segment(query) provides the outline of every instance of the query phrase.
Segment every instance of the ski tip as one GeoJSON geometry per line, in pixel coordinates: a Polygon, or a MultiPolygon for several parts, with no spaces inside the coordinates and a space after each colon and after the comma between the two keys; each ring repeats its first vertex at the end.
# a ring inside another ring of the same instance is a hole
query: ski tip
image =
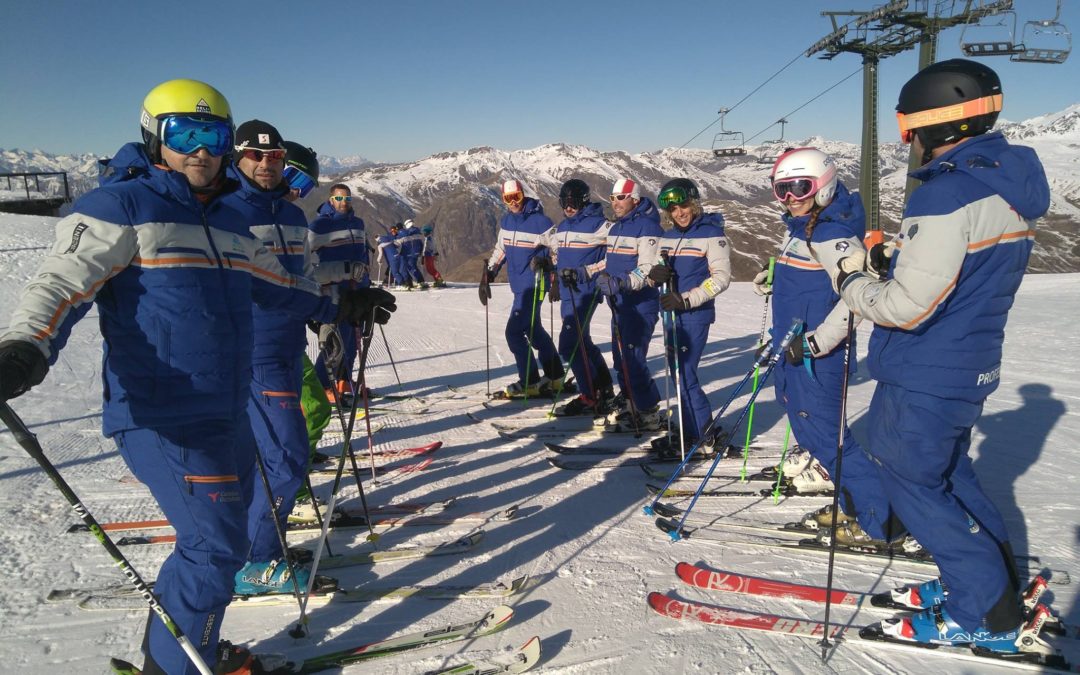
{"type": "Polygon", "coordinates": [[[141,670],[128,661],[116,658],[110,658],[110,666],[111,670],[114,675],[139,675],[141,670]]]}
{"type": "Polygon", "coordinates": [[[535,665],[541,659],[541,642],[539,636],[533,636],[524,644],[518,650],[520,661],[509,668],[507,672],[516,673],[521,673],[535,665]]]}
{"type": "Polygon", "coordinates": [[[507,605],[498,605],[490,610],[487,616],[487,629],[491,630],[503,627],[511,620],[514,614],[514,609],[507,605]]]}

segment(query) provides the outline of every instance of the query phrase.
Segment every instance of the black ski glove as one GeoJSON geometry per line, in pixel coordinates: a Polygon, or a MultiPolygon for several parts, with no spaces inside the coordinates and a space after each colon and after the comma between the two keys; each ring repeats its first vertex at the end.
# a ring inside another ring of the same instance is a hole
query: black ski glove
{"type": "Polygon", "coordinates": [[[619,277],[614,277],[606,272],[600,272],[595,278],[595,282],[600,291],[608,298],[612,298],[623,290],[624,286],[624,281],[619,277]]]}
{"type": "Polygon", "coordinates": [[[672,271],[670,267],[666,265],[654,265],[650,270],[648,276],[651,281],[658,287],[667,283],[672,278],[672,271]]]}
{"type": "Polygon", "coordinates": [[[894,242],[879,243],[872,246],[868,253],[867,266],[867,270],[873,274],[880,280],[886,280],[891,264],[891,259],[896,247],[894,242]]]}
{"type": "Polygon", "coordinates": [[[24,340],[8,340],[0,343],[0,400],[5,401],[20,396],[45,378],[48,371],[48,365],[45,357],[37,346],[24,340]]]}
{"type": "Polygon", "coordinates": [[[485,306],[487,305],[488,300],[492,298],[492,295],[490,287],[490,282],[494,280],[494,274],[485,267],[482,271],[482,274],[479,285],[479,296],[481,304],[485,306]]]}
{"type": "Polygon", "coordinates": [[[318,330],[318,345],[323,354],[324,359],[324,363],[328,372],[337,372],[341,363],[344,353],[344,347],[342,338],[335,324],[320,324],[318,330]]]}
{"type": "Polygon", "coordinates": [[[530,269],[534,272],[540,272],[546,275],[552,270],[552,264],[550,258],[538,255],[533,257],[530,261],[530,269]]]}
{"type": "Polygon", "coordinates": [[[690,309],[689,305],[689,301],[684,298],[678,293],[670,292],[660,296],[660,302],[661,308],[665,311],[684,311],[690,309]]]}
{"type": "Polygon", "coordinates": [[[578,267],[576,268],[566,268],[560,271],[560,275],[563,285],[567,286],[571,291],[576,292],[578,289],[578,284],[588,279],[588,276],[584,267],[578,267]]]}
{"type": "Polygon", "coordinates": [[[366,289],[348,289],[340,291],[338,307],[338,313],[335,319],[335,323],[347,323],[355,325],[373,317],[375,322],[381,324],[387,323],[392,312],[396,311],[396,300],[394,295],[384,290],[375,288],[366,289]]]}

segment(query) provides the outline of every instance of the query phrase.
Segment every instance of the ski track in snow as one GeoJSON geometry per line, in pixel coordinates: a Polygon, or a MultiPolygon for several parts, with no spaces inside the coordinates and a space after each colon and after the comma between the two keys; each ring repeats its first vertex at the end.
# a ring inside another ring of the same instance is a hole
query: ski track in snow
{"type": "MultiPolygon", "coordinates": [[[[814,584],[825,584],[827,557],[740,545],[734,531],[727,543],[689,540],[673,544],[643,513],[645,474],[626,469],[573,472],[550,468],[542,441],[501,439],[488,424],[473,424],[463,413],[481,411],[492,419],[521,413],[518,407],[484,411],[481,397],[451,392],[447,384],[478,394],[485,391],[484,311],[471,287],[398,294],[400,308],[385,331],[405,391],[423,396],[426,401],[379,401],[371,423],[386,422],[375,438],[378,450],[399,449],[443,440],[429,469],[364,487],[371,504],[461,497],[450,513],[492,511],[519,504],[517,520],[484,523],[485,541],[465,555],[335,570],[343,584],[465,584],[533,576],[539,584],[508,600],[517,613],[507,630],[482,639],[375,661],[351,670],[368,673],[419,673],[476,658],[503,658],[533,635],[541,635],[544,653],[539,671],[572,675],[587,673],[854,672],[974,672],[971,663],[840,645],[822,665],[816,642],[674,621],[654,614],[643,602],[649,590],[668,591],[717,605],[772,611],[795,618],[821,618],[821,609],[806,604],[716,593],[682,586],[673,571],[680,560],[814,584]],[[426,407],[422,415],[396,413],[426,407]]],[[[972,438],[976,468],[1010,526],[1018,552],[1035,554],[1080,580],[1080,500],[1075,496],[1080,432],[1080,357],[1069,346],[1075,337],[1062,319],[1080,309],[1080,275],[1027,276],[1008,324],[1001,388],[989,401],[972,438]]],[[[77,518],[42,472],[5,431],[0,433],[0,500],[5,526],[0,537],[0,566],[9,575],[0,588],[0,646],[6,672],[105,672],[109,655],[137,660],[146,611],[85,612],[68,603],[45,603],[48,589],[119,583],[123,579],[92,536],[64,532],[77,518]]],[[[153,498],[140,485],[117,480],[129,473],[110,440],[100,437],[100,343],[93,309],[78,326],[44,383],[11,405],[31,426],[52,460],[95,516],[101,521],[159,517],[153,498]]],[[[222,636],[264,651],[282,651],[297,659],[331,648],[470,619],[497,600],[408,600],[395,603],[333,603],[311,609],[311,639],[296,641],[286,635],[298,616],[292,604],[228,612],[222,636]]],[[[718,405],[743,374],[757,339],[762,305],[748,284],[734,284],[721,298],[701,372],[713,405],[718,405]]],[[[0,215],[0,263],[7,273],[0,294],[0,316],[9,317],[24,284],[51,242],[53,218],[0,215]]],[[[776,523],[798,518],[818,501],[745,498],[698,504],[697,514],[776,523]]],[[[928,575],[907,566],[838,558],[835,583],[838,588],[877,591],[928,575]]],[[[511,296],[506,285],[495,285],[491,308],[492,391],[514,378],[513,360],[501,335],[511,296]]],[[[434,528],[392,528],[378,542],[379,549],[429,544],[466,533],[475,523],[434,528]]],[[[770,386],[759,399],[754,432],[767,441],[782,442],[784,423],[770,386]]],[[[861,370],[852,382],[849,407],[855,435],[864,439],[872,384],[861,370]]],[[[368,374],[371,387],[394,394],[398,389],[382,337],[376,334],[368,374]]],[[[153,579],[170,547],[142,546],[123,549],[144,578],[153,579]]],[[[1052,586],[1055,609],[1080,624],[1079,581],[1070,586],[1052,586]]],[[[857,628],[882,614],[835,607],[834,620],[857,628]]],[[[361,532],[338,532],[329,539],[335,551],[368,547],[361,532]]],[[[593,335],[610,360],[606,308],[593,319],[593,335]]],[[[338,503],[359,508],[355,484],[347,474],[338,503]]],[[[368,446],[363,421],[356,420],[355,444],[362,469],[368,446]]],[[[337,450],[342,440],[337,420],[332,421],[323,446],[337,450]]],[[[652,345],[654,367],[662,367],[659,332],[652,345]]],[[[987,662],[978,672],[1008,672],[1006,667],[987,662]]],[[[332,477],[318,477],[317,489],[326,494],[332,477]]],[[[869,327],[860,329],[860,353],[865,353],[869,327]]]]}

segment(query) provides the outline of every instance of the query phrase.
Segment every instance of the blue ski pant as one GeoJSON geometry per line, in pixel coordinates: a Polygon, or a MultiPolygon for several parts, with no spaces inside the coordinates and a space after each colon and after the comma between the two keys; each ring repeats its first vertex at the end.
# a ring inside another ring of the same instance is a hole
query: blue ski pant
{"type": "MultiPolygon", "coordinates": [[[[151,429],[135,429],[118,432],[114,438],[121,455],[138,480],[148,488],[176,532],[176,546],[159,570],[154,591],[163,607],[213,669],[224,610],[232,599],[235,573],[243,566],[248,549],[246,517],[254,470],[254,443],[246,413],[238,419],[201,421],[197,423],[151,429]]],[[[159,618],[152,616],[147,632],[148,653],[166,673],[189,675],[198,672],[159,618]]]]}
{"type": "Polygon", "coordinates": [[[679,387],[682,398],[682,408],[681,423],[687,442],[700,440],[712,419],[711,405],[701,386],[698,376],[697,369],[707,343],[710,323],[684,321],[677,313],[674,325],[674,339],[668,342],[668,359],[675,359],[674,347],[678,348],[677,360],[673,361],[673,368],[677,366],[679,373],[679,387]]]}
{"type": "Polygon", "coordinates": [[[657,405],[660,399],[660,393],[647,363],[648,349],[658,318],[658,305],[655,301],[635,305],[619,303],[612,311],[612,350],[613,366],[621,392],[633,401],[636,410],[641,411],[650,409],[657,405]],[[616,337],[616,322],[622,343],[621,350],[616,337]]]}
{"type": "Polygon", "coordinates": [[[578,391],[586,394],[595,401],[598,387],[605,383],[610,385],[611,379],[601,351],[591,339],[589,322],[593,300],[593,294],[571,296],[571,291],[565,290],[560,306],[560,312],[563,322],[559,337],[558,352],[569,365],[577,381],[578,391]],[[578,328],[580,324],[581,334],[579,341],[578,328]],[[584,345],[584,354],[580,346],[584,345]]]}
{"type": "MultiPolygon", "coordinates": [[[[248,411],[256,444],[275,503],[274,511],[283,528],[293,507],[296,495],[306,475],[309,452],[307,427],[301,406],[302,367],[300,357],[254,366],[248,411]]],[[[251,502],[248,508],[248,536],[251,548],[248,559],[255,562],[265,562],[283,557],[265,488],[259,476],[255,476],[251,502]]]]}
{"type": "MultiPolygon", "coordinates": [[[[843,369],[821,367],[816,369],[813,380],[802,365],[792,365],[782,357],[773,371],[776,398],[785,409],[793,433],[800,447],[805,449],[825,467],[831,477],[835,478],[840,417],[843,369]]],[[[841,491],[840,506],[844,513],[855,517],[862,529],[878,540],[886,538],[885,528],[890,514],[889,501],[881,485],[881,478],[876,467],[845,425],[843,444],[843,463],[839,487],[841,491]]]]}
{"type": "Polygon", "coordinates": [[[420,256],[417,254],[411,254],[406,256],[405,255],[404,275],[407,281],[415,281],[417,284],[424,283],[424,279],[418,265],[420,256]]]}
{"type": "Polygon", "coordinates": [[[868,415],[872,422],[867,450],[880,470],[882,485],[892,507],[915,539],[933,555],[948,593],[947,608],[953,619],[967,631],[974,631],[1006,591],[1014,589],[1011,576],[1012,561],[1006,561],[1008,534],[1000,513],[981,488],[968,455],[972,427],[981,415],[983,404],[951,399],[945,399],[879,382],[874,393],[868,415]]]}
{"type": "Polygon", "coordinates": [[[540,379],[540,374],[533,350],[537,351],[545,373],[549,377],[562,375],[562,367],[553,340],[543,327],[540,314],[541,309],[539,300],[534,304],[534,289],[530,288],[515,294],[509,317],[505,329],[505,336],[509,347],[515,358],[519,380],[523,385],[536,383],[540,379]],[[557,372],[551,372],[555,364],[559,364],[557,372]]]}

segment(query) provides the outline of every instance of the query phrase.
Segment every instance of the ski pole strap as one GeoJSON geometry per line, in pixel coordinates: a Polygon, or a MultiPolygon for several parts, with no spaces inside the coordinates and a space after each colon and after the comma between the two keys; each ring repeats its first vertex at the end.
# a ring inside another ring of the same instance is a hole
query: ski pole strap
{"type": "Polygon", "coordinates": [[[813,365],[813,359],[811,355],[811,350],[808,338],[805,333],[802,335],[803,357],[803,366],[811,380],[816,383],[817,381],[815,377],[813,365]]]}

